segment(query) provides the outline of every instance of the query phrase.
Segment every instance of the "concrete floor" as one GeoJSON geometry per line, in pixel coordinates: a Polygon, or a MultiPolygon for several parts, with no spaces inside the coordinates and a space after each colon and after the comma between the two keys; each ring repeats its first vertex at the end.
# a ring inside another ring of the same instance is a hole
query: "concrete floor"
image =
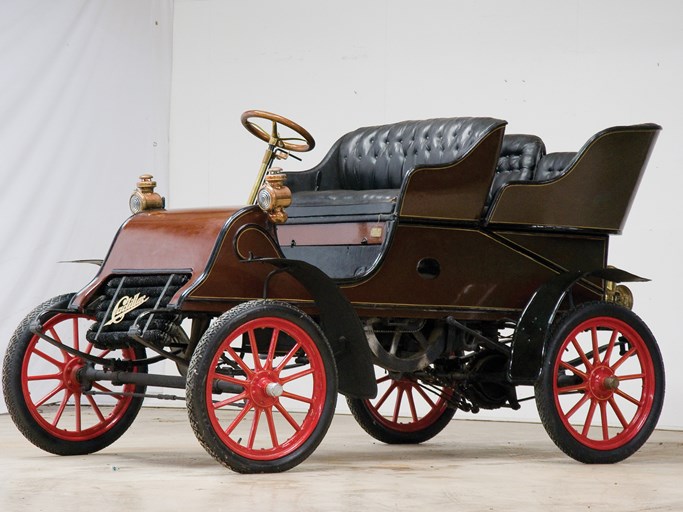
{"type": "Polygon", "coordinates": [[[237,475],[217,463],[201,448],[193,435],[184,409],[144,408],[129,431],[112,446],[94,455],[62,458],[44,453],[23,439],[7,415],[0,416],[0,511],[95,511],[220,510],[360,512],[388,510],[521,511],[683,511],[683,432],[658,431],[636,455],[618,465],[590,466],[574,462],[554,447],[541,425],[457,420],[430,442],[417,446],[386,446],[367,436],[349,415],[337,415],[323,443],[307,461],[289,472],[273,475],[237,475]]]}

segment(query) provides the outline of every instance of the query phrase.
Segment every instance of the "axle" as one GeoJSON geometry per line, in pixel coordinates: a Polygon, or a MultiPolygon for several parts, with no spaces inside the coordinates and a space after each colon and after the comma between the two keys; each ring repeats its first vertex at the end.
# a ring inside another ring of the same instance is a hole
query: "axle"
{"type": "MultiPolygon", "coordinates": [[[[148,386],[154,386],[181,389],[186,388],[186,378],[182,376],[171,376],[136,372],[116,371],[107,371],[97,370],[91,367],[87,366],[80,370],[79,375],[80,381],[85,385],[95,381],[109,381],[115,384],[136,384],[148,386]]],[[[222,392],[238,394],[243,392],[243,386],[222,381],[217,381],[213,383],[213,392],[222,392]]]]}

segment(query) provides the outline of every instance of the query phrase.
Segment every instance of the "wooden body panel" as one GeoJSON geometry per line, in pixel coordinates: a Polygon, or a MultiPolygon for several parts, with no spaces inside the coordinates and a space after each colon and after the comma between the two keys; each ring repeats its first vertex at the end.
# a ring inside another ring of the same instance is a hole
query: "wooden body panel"
{"type": "MultiPolygon", "coordinates": [[[[220,209],[180,210],[171,211],[157,210],[140,213],[129,218],[121,227],[97,276],[82,290],[75,296],[72,305],[76,307],[83,307],[95,291],[107,277],[113,274],[130,274],[181,271],[192,274],[190,281],[182,288],[181,292],[195,285],[202,277],[211,260],[216,245],[229,225],[250,220],[266,223],[265,216],[260,210],[240,211],[236,208],[220,209]]],[[[172,304],[177,303],[178,297],[174,297],[172,304]]]]}
{"type": "Polygon", "coordinates": [[[522,225],[556,227],[568,230],[573,229],[618,233],[622,231],[641,178],[660,128],[656,125],[641,125],[630,127],[612,128],[598,134],[586,144],[579,154],[576,162],[564,175],[550,181],[537,183],[513,183],[503,188],[489,211],[487,220],[490,225],[522,225]]]}
{"type": "MultiPolygon", "coordinates": [[[[169,305],[187,311],[223,312],[241,302],[266,297],[300,304],[308,311],[315,312],[315,305],[306,289],[287,273],[273,273],[274,266],[244,261],[254,258],[283,258],[280,246],[295,245],[302,260],[306,260],[306,248],[370,246],[378,255],[359,273],[337,280],[339,288],[361,316],[442,317],[448,313],[459,318],[516,319],[537,289],[553,277],[567,271],[594,271],[607,265],[608,235],[621,230],[659,128],[654,125],[606,129],[588,142],[567,174],[546,183],[507,184],[483,219],[486,200],[500,150],[503,126],[485,135],[463,158],[448,166],[416,168],[407,175],[392,221],[384,223],[369,218],[347,223],[331,217],[329,223],[282,225],[277,228],[258,207],[175,211],[155,210],[134,215],[122,226],[97,277],[75,297],[72,306],[83,308],[109,274],[186,272],[192,277],[174,296],[169,305]]],[[[599,278],[581,282],[572,295],[576,303],[603,298],[604,284],[599,278]]]]}
{"type": "Polygon", "coordinates": [[[431,168],[419,168],[410,172],[403,187],[399,216],[406,218],[437,219],[453,221],[476,222],[480,219],[496,166],[504,131],[503,125],[485,136],[465,157],[448,166],[431,168]]]}

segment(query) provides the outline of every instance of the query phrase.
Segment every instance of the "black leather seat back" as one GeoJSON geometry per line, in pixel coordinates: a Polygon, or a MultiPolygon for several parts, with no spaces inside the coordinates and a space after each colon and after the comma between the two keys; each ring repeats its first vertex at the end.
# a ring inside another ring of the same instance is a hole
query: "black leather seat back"
{"type": "Polygon", "coordinates": [[[576,152],[557,152],[547,154],[539,161],[537,170],[533,181],[546,181],[551,180],[563,174],[572,162],[577,154],[576,152]]]}
{"type": "Polygon", "coordinates": [[[470,150],[481,139],[481,135],[499,121],[487,118],[464,118],[444,118],[419,121],[407,121],[388,125],[360,128],[343,136],[335,145],[334,154],[325,169],[320,169],[320,181],[318,190],[332,190],[336,189],[353,190],[399,189],[408,171],[420,166],[441,166],[455,161],[470,150]]]}
{"type": "Polygon", "coordinates": [[[506,184],[513,181],[528,181],[533,179],[537,166],[545,153],[545,145],[539,137],[532,135],[504,135],[496,171],[488,197],[488,205],[492,201],[496,193],[506,184]]]}

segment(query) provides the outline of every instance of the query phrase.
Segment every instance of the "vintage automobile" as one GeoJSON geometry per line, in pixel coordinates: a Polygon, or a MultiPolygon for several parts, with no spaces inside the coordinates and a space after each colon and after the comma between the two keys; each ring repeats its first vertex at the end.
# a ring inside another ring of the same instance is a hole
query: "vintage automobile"
{"type": "Polygon", "coordinates": [[[654,124],[612,127],[595,134],[577,153],[547,153],[540,137],[505,134],[505,120],[467,117],[424,120],[361,128],[342,136],[317,166],[302,172],[283,172],[274,162],[314,148],[314,140],[305,129],[284,117],[261,111],[246,111],[241,120],[246,129],[268,144],[248,207],[167,211],[151,176],[143,175],[129,203],[134,214],[122,225],[95,278],[78,293],[58,296],[40,305],[22,321],[11,340],[4,360],[3,387],[10,415],[27,439],[44,450],[59,455],[85,454],[109,446],[131,426],[151,385],[184,390],[190,422],[200,443],[218,462],[241,473],[286,471],[304,461],[321,442],[333,417],[338,393],[344,394],[355,419],[371,436],[385,443],[421,443],[444,430],[456,411],[520,407],[519,386],[531,386],[541,420],[552,440],[569,456],[586,463],[613,463],[631,456],[650,437],[661,412],[665,384],[663,363],[656,341],[647,326],[631,311],[632,293],[621,283],[645,280],[608,264],[609,236],[621,233],[660,127],[654,124]],[[148,374],[150,364],[168,359],[177,365],[178,375],[148,374]],[[298,133],[291,138],[280,135],[286,129],[298,133]]]}

